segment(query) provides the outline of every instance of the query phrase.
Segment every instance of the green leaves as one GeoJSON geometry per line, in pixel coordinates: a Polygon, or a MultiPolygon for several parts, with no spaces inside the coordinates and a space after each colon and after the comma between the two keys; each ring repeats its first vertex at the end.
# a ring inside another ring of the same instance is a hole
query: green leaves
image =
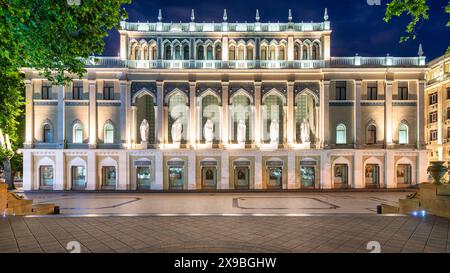
{"type": "MultiPolygon", "coordinates": [[[[404,42],[410,39],[416,39],[416,26],[421,22],[429,19],[429,8],[427,0],[393,0],[387,4],[385,15],[383,19],[386,22],[390,22],[393,16],[399,17],[405,14],[411,18],[410,22],[406,25],[406,35],[400,38],[400,42],[404,42]]],[[[448,2],[444,9],[446,13],[450,13],[450,2],[448,2]]],[[[446,25],[448,28],[450,25],[450,21],[448,21],[446,25]]],[[[448,53],[450,53],[450,46],[447,50],[448,53]]]]}

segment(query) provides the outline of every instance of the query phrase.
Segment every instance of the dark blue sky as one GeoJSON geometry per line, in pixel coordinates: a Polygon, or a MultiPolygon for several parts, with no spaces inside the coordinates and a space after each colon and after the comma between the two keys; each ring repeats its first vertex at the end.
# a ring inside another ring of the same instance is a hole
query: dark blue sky
{"type": "MultiPolygon", "coordinates": [[[[381,0],[381,6],[371,6],[367,4],[367,0],[280,0],[276,1],[256,0],[198,0],[194,1],[168,0],[133,0],[133,4],[125,6],[129,14],[128,22],[147,21],[156,22],[158,9],[162,9],[164,22],[189,22],[190,12],[194,7],[196,15],[196,22],[222,22],[223,8],[227,8],[228,22],[254,22],[255,10],[259,9],[262,22],[287,22],[288,8],[292,9],[294,21],[314,22],[322,22],[324,9],[327,6],[332,28],[332,56],[352,56],[356,53],[362,56],[385,56],[387,52],[392,56],[416,56],[419,42],[423,44],[423,48],[428,61],[443,54],[450,43],[450,28],[445,26],[449,16],[445,14],[443,8],[449,0],[428,0],[431,7],[429,20],[420,25],[417,31],[418,39],[399,44],[399,40],[403,33],[409,18],[396,18],[388,24],[382,20],[388,0],[381,0]]],[[[119,43],[118,34],[115,29],[106,40],[105,55],[117,56],[119,43]]]]}

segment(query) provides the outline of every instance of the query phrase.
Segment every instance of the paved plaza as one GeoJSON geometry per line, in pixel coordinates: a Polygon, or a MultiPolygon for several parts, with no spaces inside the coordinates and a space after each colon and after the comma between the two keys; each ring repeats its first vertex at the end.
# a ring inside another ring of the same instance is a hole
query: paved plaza
{"type": "Polygon", "coordinates": [[[382,203],[397,204],[399,198],[403,198],[410,192],[272,192],[260,193],[256,192],[250,193],[59,193],[55,192],[41,193],[29,193],[25,196],[37,203],[54,203],[61,207],[61,213],[82,215],[91,214],[107,214],[111,215],[126,214],[136,214],[140,215],[157,214],[211,214],[215,215],[230,214],[321,214],[352,213],[372,214],[376,213],[376,206],[382,203]]]}
{"type": "Polygon", "coordinates": [[[353,252],[370,252],[366,246],[373,240],[381,245],[381,252],[450,252],[449,219],[430,216],[376,215],[376,206],[382,202],[394,204],[408,192],[318,192],[314,193],[175,193],[148,194],[136,193],[27,193],[27,198],[32,198],[37,203],[54,202],[61,207],[61,215],[30,217],[3,217],[0,224],[0,252],[67,252],[67,244],[72,241],[79,242],[82,252],[353,252]]]}
{"type": "Polygon", "coordinates": [[[0,252],[66,252],[67,245],[71,240],[81,243],[81,252],[293,252],[369,252],[366,245],[372,241],[377,241],[381,246],[381,252],[450,252],[449,220],[430,216],[426,217],[355,215],[335,215],[290,217],[284,216],[256,216],[244,217],[204,216],[184,217],[174,216],[94,217],[44,217],[34,218],[14,217],[2,218],[0,226],[0,252]]]}

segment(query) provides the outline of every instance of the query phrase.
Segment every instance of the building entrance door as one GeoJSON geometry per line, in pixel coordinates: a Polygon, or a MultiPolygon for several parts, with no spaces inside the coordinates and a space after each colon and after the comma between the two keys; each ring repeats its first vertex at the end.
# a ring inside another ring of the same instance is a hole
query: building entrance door
{"type": "Polygon", "coordinates": [[[184,188],[184,167],[174,166],[170,166],[169,169],[169,189],[172,190],[183,190],[184,188]]]}
{"type": "Polygon", "coordinates": [[[151,172],[150,167],[146,166],[141,166],[143,167],[137,167],[137,185],[138,189],[145,189],[149,190],[151,187],[151,172]]]}
{"type": "Polygon", "coordinates": [[[307,166],[301,166],[300,170],[301,180],[301,188],[314,188],[315,186],[315,167],[307,166]]]}

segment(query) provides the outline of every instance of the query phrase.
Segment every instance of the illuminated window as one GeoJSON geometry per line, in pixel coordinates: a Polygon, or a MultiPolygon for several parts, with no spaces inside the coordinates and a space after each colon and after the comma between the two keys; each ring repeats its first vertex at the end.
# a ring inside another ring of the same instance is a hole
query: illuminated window
{"type": "Polygon", "coordinates": [[[73,143],[83,143],[83,129],[81,124],[79,123],[75,123],[73,127],[73,143]]]}
{"type": "Polygon", "coordinates": [[[408,127],[407,125],[402,123],[400,126],[399,131],[399,144],[408,144],[408,127]]]}
{"type": "Polygon", "coordinates": [[[366,143],[370,145],[371,144],[375,144],[377,143],[376,130],[376,126],[374,125],[369,125],[367,128],[367,130],[366,143]]]}
{"type": "Polygon", "coordinates": [[[104,127],[104,143],[107,144],[113,144],[114,142],[114,128],[112,124],[111,123],[107,123],[104,127]]]}
{"type": "Polygon", "coordinates": [[[336,144],[346,144],[346,126],[343,124],[338,124],[336,128],[336,144]]]}
{"type": "Polygon", "coordinates": [[[46,143],[51,143],[53,138],[52,130],[50,124],[46,123],[48,124],[44,124],[43,129],[43,142],[46,143]]]}

